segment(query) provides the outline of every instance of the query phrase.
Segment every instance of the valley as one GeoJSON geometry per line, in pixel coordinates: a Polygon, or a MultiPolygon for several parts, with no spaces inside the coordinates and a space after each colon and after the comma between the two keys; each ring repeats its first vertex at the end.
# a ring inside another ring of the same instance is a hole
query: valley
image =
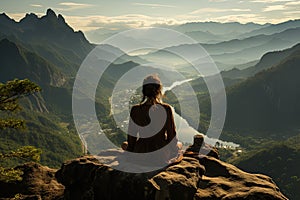
{"type": "MultiPolygon", "coordinates": [[[[183,43],[181,37],[175,38],[172,46],[166,43],[163,48],[141,50],[128,54],[115,46],[104,44],[96,46],[104,40],[119,33],[117,30],[75,31],[66,21],[63,16],[48,8],[45,15],[28,14],[18,22],[4,14],[0,14],[0,82],[4,83],[10,80],[27,78],[39,85],[43,89],[38,93],[20,100],[23,109],[11,115],[26,120],[26,130],[0,129],[0,152],[8,152],[21,146],[32,145],[42,150],[40,163],[57,169],[64,161],[88,154],[97,154],[102,150],[119,147],[126,138],[129,110],[132,105],[140,102],[141,80],[148,74],[157,73],[163,82],[165,96],[164,101],[174,108],[179,139],[187,146],[191,144],[193,136],[198,133],[206,134],[211,122],[211,100],[207,85],[213,83],[217,76],[221,75],[226,93],[226,118],[219,141],[206,138],[206,142],[216,146],[219,150],[221,159],[252,173],[263,173],[272,177],[285,195],[292,199],[299,199],[300,174],[298,168],[300,161],[299,133],[300,99],[300,82],[298,77],[300,60],[300,20],[292,20],[276,24],[199,22],[176,25],[166,25],[162,27],[191,37],[191,44],[183,43]],[[99,52],[104,58],[94,60],[86,74],[89,79],[80,79],[83,87],[74,89],[79,95],[73,99],[74,85],[77,73],[85,59],[94,48],[99,46],[99,52]],[[169,53],[173,51],[195,55],[198,59],[193,61],[209,70],[211,66],[217,66],[220,73],[202,77],[191,63],[179,56],[169,53]],[[74,122],[74,101],[82,106],[77,111],[83,123],[78,128],[74,122]],[[98,79],[94,98],[90,96],[90,89],[98,79]],[[207,56],[198,55],[195,47],[200,45],[207,56]],[[103,71],[103,75],[99,78],[97,74],[109,61],[109,67],[103,71]],[[110,57],[121,55],[111,63],[110,57]],[[83,105],[94,104],[91,110],[83,105]],[[184,102],[184,112],[181,103],[184,102]],[[96,112],[96,117],[90,114],[96,112]],[[196,99],[197,105],[193,104],[196,99]]],[[[132,44],[149,43],[159,43],[159,38],[146,37],[144,41],[137,41],[135,35],[130,35],[127,42],[132,44]]],[[[17,159],[0,163],[1,165],[11,167],[18,164],[17,159]]],[[[9,116],[6,112],[0,112],[0,118],[9,116]]],[[[220,91],[214,90],[214,96],[218,97],[220,91]]],[[[216,98],[217,105],[223,105],[216,98]]]]}

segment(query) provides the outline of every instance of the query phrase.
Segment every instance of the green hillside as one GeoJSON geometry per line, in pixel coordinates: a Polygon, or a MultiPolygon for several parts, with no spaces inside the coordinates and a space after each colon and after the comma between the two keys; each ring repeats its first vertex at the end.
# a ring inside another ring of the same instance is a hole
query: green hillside
{"type": "MultiPolygon", "coordinates": [[[[81,32],[75,32],[65,21],[61,15],[56,15],[50,8],[45,16],[38,17],[34,14],[28,14],[20,22],[16,22],[5,15],[1,13],[0,30],[0,82],[5,82],[17,78],[22,79],[27,78],[37,83],[43,89],[40,93],[28,98],[22,100],[21,104],[23,108],[20,112],[15,113],[15,115],[27,121],[27,129],[20,131],[7,129],[0,132],[0,148],[1,152],[6,152],[10,150],[18,148],[23,145],[31,145],[42,149],[41,163],[53,167],[58,167],[63,162],[68,159],[77,157],[83,154],[82,144],[73,124],[72,113],[72,102],[71,100],[73,81],[72,79],[84,58],[94,46],[87,41],[81,32]]],[[[17,164],[14,162],[2,164],[10,165],[17,164]]],[[[3,117],[7,113],[0,113],[3,117]]]]}
{"type": "Polygon", "coordinates": [[[300,193],[298,189],[300,188],[300,173],[299,169],[300,161],[300,147],[299,145],[300,135],[296,136],[282,142],[269,142],[261,145],[261,147],[249,152],[242,154],[242,156],[236,159],[230,161],[235,165],[244,170],[248,172],[255,173],[262,173],[267,175],[273,178],[276,183],[281,189],[281,191],[291,199],[300,199],[300,193]]]}
{"type": "MultiPolygon", "coordinates": [[[[263,134],[258,132],[269,131],[274,131],[274,134],[287,129],[291,130],[299,128],[299,119],[300,107],[298,103],[300,98],[300,91],[299,93],[300,82],[298,76],[300,70],[299,66],[300,60],[300,50],[296,51],[273,67],[269,69],[259,73],[243,82],[228,89],[227,95],[228,99],[228,108],[225,129],[233,131],[245,132],[250,131],[255,132],[259,135],[264,136],[271,136],[271,134],[263,134]]],[[[275,136],[281,137],[279,133],[275,136]]]]}
{"type": "MultiPolygon", "coordinates": [[[[20,147],[24,145],[31,145],[40,148],[43,152],[41,156],[41,163],[54,167],[58,167],[64,160],[76,157],[82,154],[82,148],[80,140],[72,124],[71,120],[63,120],[56,115],[54,107],[51,106],[51,101],[49,101],[46,94],[50,91],[54,92],[55,99],[64,98],[63,96],[56,97],[60,94],[55,90],[51,90],[51,88],[56,88],[63,85],[65,81],[64,75],[53,65],[37,55],[24,49],[24,48],[5,39],[0,42],[0,80],[3,82],[17,78],[21,79],[28,78],[39,84],[42,88],[42,92],[31,97],[22,100],[20,104],[24,107],[21,111],[14,114],[19,118],[24,119],[27,123],[27,127],[24,131],[7,129],[0,132],[0,146],[1,152],[6,152],[20,147]]],[[[2,117],[8,115],[5,113],[0,113],[2,117]]],[[[60,99],[58,103],[63,102],[64,99],[60,99]]],[[[9,164],[16,164],[14,163],[6,163],[9,164]]]]}

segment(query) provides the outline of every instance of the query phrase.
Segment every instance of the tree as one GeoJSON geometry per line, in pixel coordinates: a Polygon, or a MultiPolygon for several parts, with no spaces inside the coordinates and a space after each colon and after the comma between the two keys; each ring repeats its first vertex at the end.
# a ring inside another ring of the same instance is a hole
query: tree
{"type": "MultiPolygon", "coordinates": [[[[27,79],[22,80],[16,79],[15,80],[9,81],[5,83],[0,83],[0,112],[4,114],[14,112],[21,109],[18,101],[19,99],[40,91],[40,87],[36,84],[27,79]]],[[[23,146],[16,150],[8,153],[0,153],[0,159],[11,159],[15,158],[27,161],[31,160],[34,161],[38,161],[40,158],[41,150],[31,146],[23,146]]],[[[22,180],[21,176],[23,172],[17,169],[11,168],[0,167],[0,180],[7,182],[17,180],[22,180]]],[[[25,121],[20,119],[8,118],[2,119],[0,117],[0,131],[10,128],[16,129],[20,129],[25,128],[25,121]]]]}

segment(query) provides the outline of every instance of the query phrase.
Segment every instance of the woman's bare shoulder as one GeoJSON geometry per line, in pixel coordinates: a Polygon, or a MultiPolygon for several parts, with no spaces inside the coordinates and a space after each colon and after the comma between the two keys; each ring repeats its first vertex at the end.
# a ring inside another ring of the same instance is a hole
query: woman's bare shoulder
{"type": "Polygon", "coordinates": [[[171,110],[172,108],[169,104],[165,103],[161,103],[162,106],[166,109],[171,110]]]}
{"type": "Polygon", "coordinates": [[[132,110],[138,110],[136,109],[141,108],[141,104],[136,104],[132,106],[131,109],[132,110]]]}
{"type": "MultiPolygon", "coordinates": [[[[149,105],[147,104],[136,104],[132,106],[131,109],[131,110],[135,110],[145,107],[149,107],[149,105]]],[[[169,104],[165,103],[160,103],[158,104],[162,106],[166,109],[170,109],[171,111],[172,108],[169,104]]]]}

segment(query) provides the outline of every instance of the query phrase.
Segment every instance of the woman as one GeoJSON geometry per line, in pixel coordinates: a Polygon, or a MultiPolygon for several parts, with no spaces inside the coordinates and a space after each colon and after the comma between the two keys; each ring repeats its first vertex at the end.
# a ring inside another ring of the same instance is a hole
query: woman
{"type": "Polygon", "coordinates": [[[160,80],[157,75],[150,75],[144,79],[143,86],[142,90],[143,96],[141,103],[132,107],[130,114],[130,117],[128,129],[128,135],[127,142],[124,143],[122,147],[123,149],[131,152],[142,153],[146,153],[155,151],[161,149],[162,153],[160,154],[161,158],[157,158],[164,162],[170,162],[170,158],[171,159],[177,156],[179,149],[177,143],[176,131],[173,114],[171,106],[165,103],[162,103],[162,85],[160,80]],[[168,144],[167,148],[162,148],[168,144]]]}

